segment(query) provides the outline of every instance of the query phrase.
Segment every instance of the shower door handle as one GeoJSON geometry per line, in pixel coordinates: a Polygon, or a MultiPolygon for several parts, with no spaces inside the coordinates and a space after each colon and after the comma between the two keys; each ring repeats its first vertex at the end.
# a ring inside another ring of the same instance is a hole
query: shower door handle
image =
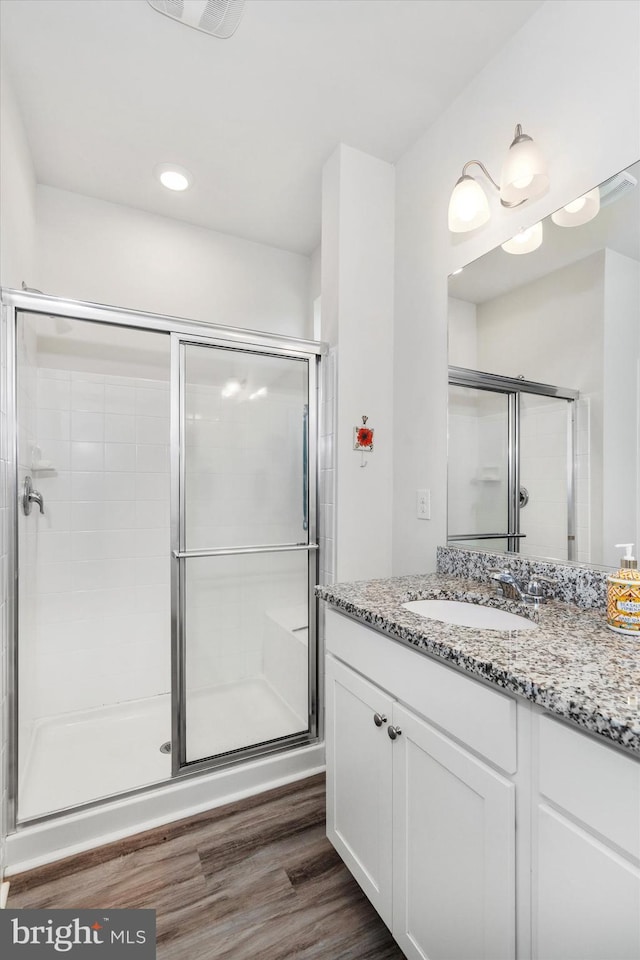
{"type": "Polygon", "coordinates": [[[31,512],[32,507],[32,503],[36,503],[39,507],[40,513],[44,515],[44,503],[42,494],[34,489],[32,479],[28,474],[24,480],[23,487],[22,504],[24,513],[28,516],[31,512]]]}
{"type": "Polygon", "coordinates": [[[173,559],[185,559],[204,558],[220,556],[242,555],[268,553],[299,551],[314,551],[319,549],[319,545],[315,543],[297,543],[291,544],[256,545],[239,547],[228,547],[205,549],[187,550],[183,551],[177,550],[172,550],[173,559]]]}

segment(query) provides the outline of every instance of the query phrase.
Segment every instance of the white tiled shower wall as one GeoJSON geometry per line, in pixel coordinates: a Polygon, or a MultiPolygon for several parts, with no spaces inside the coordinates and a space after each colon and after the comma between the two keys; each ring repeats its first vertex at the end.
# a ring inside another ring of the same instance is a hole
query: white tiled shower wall
{"type": "Polygon", "coordinates": [[[160,380],[130,378],[43,367],[38,368],[36,439],[30,451],[33,481],[44,497],[45,515],[28,517],[37,530],[35,548],[37,594],[32,605],[34,623],[21,630],[20,671],[29,680],[21,685],[21,721],[28,726],[35,719],[163,693],[169,691],[169,384],[160,380]]]}

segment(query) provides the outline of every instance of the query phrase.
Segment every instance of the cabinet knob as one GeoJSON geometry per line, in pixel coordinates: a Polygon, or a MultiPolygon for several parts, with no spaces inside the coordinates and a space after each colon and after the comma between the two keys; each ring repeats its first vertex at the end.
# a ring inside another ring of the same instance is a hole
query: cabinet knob
{"type": "Polygon", "coordinates": [[[375,712],[373,719],[374,723],[377,727],[381,727],[387,720],[386,715],[375,712]]]}
{"type": "Polygon", "coordinates": [[[401,735],[402,731],[399,727],[391,725],[387,729],[388,735],[391,740],[394,740],[401,735]]]}

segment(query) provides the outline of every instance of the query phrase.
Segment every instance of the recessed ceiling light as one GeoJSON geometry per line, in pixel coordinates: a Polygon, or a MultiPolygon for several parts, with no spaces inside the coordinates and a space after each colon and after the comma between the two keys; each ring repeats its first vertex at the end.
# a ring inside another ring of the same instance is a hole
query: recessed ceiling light
{"type": "Polygon", "coordinates": [[[188,189],[192,184],[193,178],[190,172],[183,167],[173,164],[164,163],[156,166],[155,173],[160,182],[168,189],[175,191],[183,191],[188,189]]]}

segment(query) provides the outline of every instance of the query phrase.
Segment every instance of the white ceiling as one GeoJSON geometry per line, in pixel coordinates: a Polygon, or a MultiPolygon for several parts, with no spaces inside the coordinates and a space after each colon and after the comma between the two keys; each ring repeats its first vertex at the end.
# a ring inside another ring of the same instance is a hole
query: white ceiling
{"type": "Polygon", "coordinates": [[[319,243],[321,169],[339,141],[393,163],[402,155],[541,4],[540,0],[248,0],[237,34],[227,40],[217,40],[156,13],[144,0],[1,0],[3,56],[14,82],[40,183],[131,206],[308,255],[319,243]],[[175,161],[194,173],[194,187],[184,194],[169,194],[151,175],[155,164],[175,161]]]}

